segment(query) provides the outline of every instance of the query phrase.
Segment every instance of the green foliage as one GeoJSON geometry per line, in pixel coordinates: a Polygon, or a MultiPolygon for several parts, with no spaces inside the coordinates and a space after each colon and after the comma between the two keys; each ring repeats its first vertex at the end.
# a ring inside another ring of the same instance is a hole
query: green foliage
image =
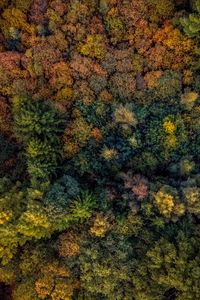
{"type": "Polygon", "coordinates": [[[61,150],[59,136],[63,130],[64,119],[60,116],[58,112],[53,109],[49,104],[43,101],[34,102],[29,99],[21,97],[23,98],[15,98],[14,100],[13,111],[15,116],[15,120],[17,131],[20,135],[26,145],[26,151],[28,171],[31,177],[33,186],[37,181],[39,179],[47,182],[51,174],[54,174],[58,164],[58,160],[61,155],[61,150]]]}
{"type": "Polygon", "coordinates": [[[13,256],[16,253],[18,244],[20,241],[20,237],[17,232],[15,224],[18,219],[23,212],[25,208],[25,194],[21,187],[20,181],[12,186],[10,181],[6,177],[0,180],[1,184],[0,185],[1,189],[0,200],[0,256],[3,264],[7,263],[13,256]]]}
{"type": "Polygon", "coordinates": [[[47,250],[44,244],[44,243],[37,244],[32,246],[30,243],[25,246],[22,254],[20,258],[19,266],[20,270],[21,271],[23,276],[29,276],[27,275],[35,276],[37,275],[42,265],[46,263],[45,262],[47,254],[47,250]]]}
{"type": "Polygon", "coordinates": [[[15,4],[17,8],[21,10],[26,12],[27,11],[29,10],[32,3],[32,0],[15,0],[15,4]]]}
{"type": "Polygon", "coordinates": [[[20,233],[29,239],[33,238],[39,239],[46,236],[50,235],[51,229],[51,224],[47,214],[44,208],[39,203],[32,201],[28,203],[27,209],[21,216],[17,225],[17,229],[19,233],[20,233]]]}
{"type": "MultiPolygon", "coordinates": [[[[2,150],[0,153],[0,165],[4,166],[3,165],[3,163],[13,154],[15,149],[14,145],[13,145],[8,141],[6,140],[4,136],[0,134],[0,146],[2,150]]],[[[1,171],[0,173],[1,175],[1,171]]]]}
{"type": "Polygon", "coordinates": [[[180,93],[181,87],[181,73],[176,71],[168,70],[164,72],[163,76],[161,76],[158,80],[158,85],[156,88],[155,95],[157,95],[158,99],[168,98],[175,97],[180,93]]]}
{"type": "Polygon", "coordinates": [[[16,231],[15,225],[10,224],[5,225],[1,225],[0,230],[0,257],[2,265],[4,265],[8,263],[14,256],[17,252],[17,248],[20,241],[20,239],[16,231]]]}
{"type": "Polygon", "coordinates": [[[25,194],[21,188],[21,184],[20,182],[16,182],[15,186],[10,187],[10,190],[7,190],[11,184],[8,179],[4,178],[1,181],[1,183],[5,184],[5,183],[9,185],[7,186],[6,187],[6,191],[1,195],[0,199],[1,215],[0,220],[0,224],[5,224],[6,222],[10,222],[14,217],[16,219],[20,214],[22,212],[25,205],[25,194]]]}
{"type": "Polygon", "coordinates": [[[138,155],[133,158],[131,164],[138,173],[138,171],[140,172],[149,174],[149,175],[154,173],[159,165],[159,162],[157,158],[154,154],[149,151],[144,151],[143,153],[138,155]]]}
{"type": "Polygon", "coordinates": [[[109,0],[100,0],[100,8],[99,8],[101,12],[105,14],[108,10],[109,2],[109,0]]]}
{"type": "Polygon", "coordinates": [[[37,300],[42,299],[38,297],[36,292],[34,288],[34,282],[30,279],[31,280],[27,280],[21,283],[15,288],[13,292],[13,296],[15,300],[37,300]]]}
{"type": "Polygon", "coordinates": [[[88,241],[83,245],[81,254],[79,258],[80,262],[81,274],[81,283],[86,291],[94,295],[104,296],[107,299],[113,300],[116,299],[123,300],[121,299],[131,300],[132,298],[130,273],[131,267],[131,263],[127,264],[128,258],[132,251],[131,246],[125,238],[120,238],[109,236],[104,239],[96,241],[94,240],[92,244],[88,248],[88,241]]]}
{"type": "Polygon", "coordinates": [[[84,191],[78,196],[73,201],[70,207],[71,217],[74,220],[78,220],[76,221],[82,222],[86,220],[90,217],[91,217],[94,207],[95,209],[96,203],[97,201],[95,196],[87,191],[84,191]]]}
{"type": "Polygon", "coordinates": [[[58,157],[59,153],[57,149],[48,141],[44,141],[44,142],[37,138],[38,139],[30,139],[27,143],[26,153],[28,160],[28,164],[27,164],[29,175],[30,173],[33,178],[48,178],[49,174],[54,174],[57,166],[58,157]]]}
{"type": "Polygon", "coordinates": [[[156,118],[149,123],[147,130],[145,140],[146,138],[146,144],[149,149],[161,160],[167,160],[171,157],[177,153],[184,153],[184,147],[187,143],[187,133],[185,129],[184,123],[180,115],[169,115],[161,120],[156,118]]]}
{"type": "Polygon", "coordinates": [[[65,210],[69,208],[69,203],[80,194],[80,186],[76,179],[71,176],[65,174],[62,178],[53,184],[47,193],[44,200],[45,204],[63,208],[65,210]]]}
{"type": "Polygon", "coordinates": [[[125,32],[125,27],[122,20],[118,17],[107,17],[106,20],[106,28],[111,35],[112,35],[112,39],[111,39],[113,43],[117,43],[118,42],[123,41],[126,33],[125,32]]]}
{"type": "Polygon", "coordinates": [[[193,213],[198,216],[199,216],[200,212],[200,206],[199,202],[200,192],[200,188],[196,187],[184,187],[182,193],[183,191],[183,196],[186,202],[188,211],[191,213],[193,213]]]}
{"type": "Polygon", "coordinates": [[[133,279],[135,299],[160,299],[164,296],[165,297],[174,295],[175,299],[181,299],[181,297],[188,299],[198,299],[199,291],[198,281],[199,279],[199,270],[198,265],[199,257],[199,253],[197,249],[199,244],[199,236],[196,230],[193,232],[194,228],[187,220],[186,223],[179,224],[177,227],[169,225],[165,230],[165,234],[146,248],[144,258],[139,263],[135,260],[133,279]],[[192,283],[192,287],[189,285],[192,283]]]}
{"type": "Polygon", "coordinates": [[[195,0],[195,6],[194,4],[195,10],[196,12],[189,14],[189,16],[184,18],[181,18],[180,20],[181,24],[183,27],[184,31],[189,37],[194,38],[194,37],[199,38],[200,32],[200,2],[199,0],[195,0]]]}
{"type": "Polygon", "coordinates": [[[174,10],[174,2],[171,0],[162,0],[158,2],[159,1],[153,0],[149,0],[147,1],[149,4],[151,8],[152,5],[152,11],[150,14],[150,19],[158,22],[161,18],[165,18],[170,16],[173,14],[174,10]]]}
{"type": "Polygon", "coordinates": [[[25,141],[29,140],[29,139],[38,137],[40,139],[49,141],[55,143],[58,135],[62,133],[64,120],[60,117],[59,113],[52,108],[47,102],[43,101],[39,101],[33,102],[35,101],[29,99],[16,97],[14,99],[13,110],[15,118],[16,127],[19,133],[25,141]]]}

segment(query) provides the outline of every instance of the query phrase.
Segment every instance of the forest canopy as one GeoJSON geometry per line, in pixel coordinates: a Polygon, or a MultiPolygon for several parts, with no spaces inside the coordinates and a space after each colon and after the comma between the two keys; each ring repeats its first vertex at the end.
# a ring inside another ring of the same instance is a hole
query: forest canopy
{"type": "Polygon", "coordinates": [[[0,0],[0,300],[29,300],[200,300],[200,0],[11,0],[0,0]]]}

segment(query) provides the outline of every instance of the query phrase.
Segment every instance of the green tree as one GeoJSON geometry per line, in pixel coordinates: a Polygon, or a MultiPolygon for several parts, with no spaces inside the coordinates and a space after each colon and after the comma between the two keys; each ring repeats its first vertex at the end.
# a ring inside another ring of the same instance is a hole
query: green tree
{"type": "Polygon", "coordinates": [[[32,138],[39,138],[42,140],[46,140],[53,143],[57,142],[60,134],[63,132],[63,126],[64,120],[60,114],[54,109],[49,102],[45,101],[35,101],[31,99],[24,97],[14,97],[13,102],[13,113],[17,131],[21,136],[24,141],[30,140],[32,138]]]}
{"type": "Polygon", "coordinates": [[[95,196],[87,191],[86,191],[84,192],[83,192],[74,199],[71,204],[70,208],[71,216],[72,220],[76,220],[82,222],[88,219],[92,214],[92,212],[96,205],[96,201],[97,201],[95,196]]]}
{"type": "Polygon", "coordinates": [[[81,275],[80,279],[83,290],[92,294],[95,299],[101,296],[106,299],[113,300],[129,300],[133,299],[132,287],[130,274],[131,270],[131,265],[129,258],[132,252],[132,247],[126,238],[109,235],[102,239],[97,239],[90,237],[86,239],[81,248],[81,253],[79,257],[81,275]]]}
{"type": "Polygon", "coordinates": [[[18,219],[19,219],[25,208],[26,196],[25,192],[22,188],[20,182],[18,182],[14,185],[6,178],[2,178],[4,179],[0,179],[0,258],[2,259],[2,263],[5,264],[11,259],[17,251],[18,244],[23,242],[21,238],[16,229],[16,223],[18,219]]]}
{"type": "Polygon", "coordinates": [[[200,35],[200,1],[198,0],[196,0],[194,4],[195,12],[191,13],[188,17],[181,18],[180,21],[183,27],[184,31],[188,36],[192,38],[194,37],[198,39],[199,39],[200,35]]]}
{"type": "Polygon", "coordinates": [[[60,136],[63,131],[64,119],[48,102],[42,101],[34,101],[25,97],[15,97],[13,101],[13,111],[17,134],[19,135],[24,142],[26,148],[26,152],[28,169],[33,184],[37,185],[37,181],[48,181],[51,175],[55,173],[57,167],[62,154],[61,147],[60,136]]]}
{"type": "Polygon", "coordinates": [[[198,229],[189,219],[185,219],[183,222],[173,225],[166,226],[159,234],[159,236],[154,232],[146,231],[147,235],[146,236],[149,242],[145,239],[145,230],[142,234],[135,249],[140,256],[134,261],[133,266],[132,280],[134,288],[133,289],[134,299],[139,300],[148,299],[156,300],[173,298],[174,299],[199,299],[199,278],[200,274],[199,263],[200,256],[199,255],[199,236],[198,229]],[[152,242],[149,241],[153,237],[152,242]]]}

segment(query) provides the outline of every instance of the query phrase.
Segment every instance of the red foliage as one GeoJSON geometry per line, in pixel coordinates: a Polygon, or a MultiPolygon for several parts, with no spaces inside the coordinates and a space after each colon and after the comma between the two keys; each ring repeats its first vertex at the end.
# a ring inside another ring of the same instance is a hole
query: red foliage
{"type": "Polygon", "coordinates": [[[46,1],[48,0],[33,0],[33,3],[30,10],[30,16],[29,14],[30,21],[36,24],[40,24],[44,23],[45,19],[44,15],[47,9],[48,2],[46,1]]]}
{"type": "Polygon", "coordinates": [[[55,0],[50,3],[50,7],[55,11],[61,16],[62,16],[67,13],[68,9],[68,4],[63,2],[62,0],[55,0]]]}
{"type": "Polygon", "coordinates": [[[11,72],[13,71],[20,66],[20,64],[21,54],[17,52],[12,51],[8,51],[6,52],[1,52],[0,55],[0,66],[4,68],[6,70],[11,72]]]}
{"type": "Polygon", "coordinates": [[[138,200],[140,201],[147,197],[148,193],[148,182],[146,178],[141,175],[135,174],[137,175],[133,175],[131,171],[130,171],[125,174],[124,172],[122,175],[122,177],[124,181],[124,187],[127,189],[131,189],[137,199],[138,200]]]}
{"type": "Polygon", "coordinates": [[[71,76],[71,71],[68,64],[62,61],[59,62],[54,64],[51,69],[50,72],[51,72],[50,79],[50,84],[54,89],[58,90],[63,87],[66,86],[72,86],[73,82],[73,80],[71,76]]]}
{"type": "Polygon", "coordinates": [[[102,76],[107,76],[108,74],[106,70],[99,64],[97,63],[93,63],[91,66],[93,73],[94,71],[97,75],[102,76]]]}
{"type": "Polygon", "coordinates": [[[76,53],[75,53],[71,61],[70,62],[70,66],[72,69],[74,73],[75,77],[80,78],[87,78],[91,73],[91,67],[93,62],[91,58],[83,57],[80,55],[76,53]]]}
{"type": "Polygon", "coordinates": [[[36,45],[26,52],[24,57],[23,58],[23,66],[29,71],[31,76],[34,77],[43,75],[47,78],[51,75],[51,71],[52,65],[60,61],[62,58],[61,51],[60,53],[59,49],[55,48],[46,41],[41,39],[42,40],[38,40],[38,42],[36,45]]]}
{"type": "Polygon", "coordinates": [[[77,80],[74,86],[74,94],[75,98],[79,99],[83,98],[82,99],[85,105],[91,104],[94,101],[95,97],[94,93],[90,87],[87,81],[85,80],[77,80]]]}
{"type": "Polygon", "coordinates": [[[88,32],[92,34],[103,34],[105,30],[104,26],[101,19],[99,17],[95,16],[94,16],[91,21],[88,28],[88,32]]]}
{"type": "Polygon", "coordinates": [[[9,51],[8,52],[4,52],[0,53],[0,90],[3,96],[4,95],[10,95],[17,92],[13,90],[13,84],[16,79],[18,80],[27,78],[28,77],[28,73],[26,70],[22,70],[21,67],[21,62],[22,54],[12,51],[13,52],[9,51]]]}
{"type": "Polygon", "coordinates": [[[128,25],[130,24],[135,26],[136,24],[137,26],[137,22],[147,15],[147,8],[146,1],[144,0],[130,0],[132,1],[127,1],[127,4],[122,6],[121,11],[121,12],[124,16],[128,25]]]}
{"type": "Polygon", "coordinates": [[[133,178],[133,185],[132,190],[135,195],[136,196],[138,200],[143,200],[148,194],[148,190],[147,181],[143,176],[139,175],[134,175],[133,178]]]}

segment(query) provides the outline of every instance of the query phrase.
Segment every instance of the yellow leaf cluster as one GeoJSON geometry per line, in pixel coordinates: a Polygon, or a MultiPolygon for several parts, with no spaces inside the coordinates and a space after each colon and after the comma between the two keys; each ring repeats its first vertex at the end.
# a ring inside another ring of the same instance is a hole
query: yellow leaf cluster
{"type": "Polygon", "coordinates": [[[179,216],[182,216],[185,212],[186,209],[184,204],[182,203],[180,203],[177,193],[174,189],[169,186],[165,185],[166,186],[162,186],[160,190],[154,195],[154,200],[158,209],[161,214],[162,215],[167,218],[172,218],[176,219],[178,215],[179,216]]]}
{"type": "Polygon", "coordinates": [[[189,91],[191,92],[187,92],[183,94],[182,93],[181,99],[181,103],[184,107],[185,105],[185,108],[189,110],[192,109],[192,108],[194,105],[199,96],[198,93],[197,93],[193,91],[189,91]]]}
{"type": "Polygon", "coordinates": [[[108,221],[107,222],[107,217],[105,217],[105,216],[101,214],[97,214],[97,215],[94,221],[93,225],[90,229],[90,232],[94,235],[98,237],[102,237],[105,236],[105,235],[107,231],[110,227],[110,225],[108,221]]]}
{"type": "Polygon", "coordinates": [[[161,190],[155,194],[155,201],[158,208],[161,214],[167,217],[169,217],[171,214],[173,210],[175,204],[175,200],[172,195],[161,190]]]}
{"type": "Polygon", "coordinates": [[[99,34],[92,35],[90,33],[87,37],[86,42],[81,44],[78,49],[82,55],[88,56],[92,58],[102,59],[105,55],[106,53],[106,49],[105,40],[103,36],[99,34]]]}
{"type": "Polygon", "coordinates": [[[174,133],[176,129],[176,125],[170,120],[169,119],[165,119],[163,125],[163,127],[166,133],[168,134],[172,134],[174,133]]]}
{"type": "Polygon", "coordinates": [[[106,147],[104,147],[104,148],[101,155],[102,155],[102,157],[106,160],[110,160],[116,157],[117,155],[117,151],[114,149],[106,147]]]}
{"type": "Polygon", "coordinates": [[[26,15],[19,9],[15,8],[9,8],[5,10],[4,11],[2,15],[3,18],[0,20],[0,24],[2,28],[2,30],[5,36],[9,38],[10,34],[10,30],[17,29],[25,30],[24,31],[30,33],[28,34],[33,34],[35,29],[30,25],[28,23],[26,19],[26,15]]]}
{"type": "Polygon", "coordinates": [[[57,93],[55,97],[55,100],[61,102],[59,101],[63,102],[67,101],[67,102],[71,100],[73,96],[73,89],[69,87],[65,87],[65,88],[60,89],[57,93]]]}
{"type": "Polygon", "coordinates": [[[13,216],[13,212],[9,210],[5,211],[0,212],[0,225],[2,225],[11,220],[13,216]]]}

